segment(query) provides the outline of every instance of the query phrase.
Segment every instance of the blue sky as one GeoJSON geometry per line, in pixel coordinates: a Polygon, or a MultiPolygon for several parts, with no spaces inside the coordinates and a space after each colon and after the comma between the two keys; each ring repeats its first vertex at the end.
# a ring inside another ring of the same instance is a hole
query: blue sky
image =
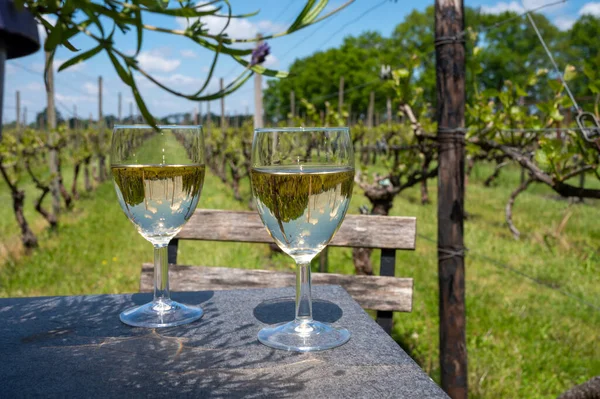
{"type": "MultiPolygon", "coordinates": [[[[432,2],[377,0],[356,0],[353,4],[330,19],[286,37],[270,41],[272,55],[266,60],[266,66],[285,71],[294,60],[328,48],[338,46],[346,35],[356,35],[369,30],[388,36],[393,30],[413,9],[424,10],[432,2]]],[[[117,114],[118,92],[123,96],[123,115],[128,116],[132,97],[127,87],[120,83],[107,57],[103,54],[55,75],[55,90],[58,110],[65,116],[70,116],[75,105],[79,116],[98,118],[97,86],[98,75],[103,75],[104,114],[117,114]]],[[[191,41],[162,34],[150,33],[145,36],[143,49],[139,59],[142,66],[160,80],[173,88],[186,92],[194,92],[203,83],[213,55],[191,41]]],[[[44,60],[42,51],[33,55],[7,62],[4,99],[4,123],[15,120],[15,91],[21,92],[21,107],[27,107],[28,122],[32,122],[35,114],[45,108],[45,96],[42,73],[44,60]]],[[[246,38],[261,33],[279,32],[293,20],[306,1],[300,0],[231,0],[234,12],[243,13],[260,10],[257,16],[243,20],[234,20],[228,31],[231,37],[246,38]]],[[[206,113],[207,103],[195,103],[172,96],[140,77],[138,83],[151,112],[157,116],[180,112],[191,112],[197,107],[206,113]]],[[[568,29],[581,14],[588,13],[600,16],[600,3],[583,0],[568,0],[563,3],[541,10],[562,29],[568,29]]],[[[253,84],[250,80],[239,90],[225,99],[227,113],[253,111],[253,84]]],[[[481,12],[498,13],[506,10],[524,11],[521,1],[472,0],[466,2],[466,6],[481,8],[481,12]]],[[[244,69],[224,55],[218,64],[216,77],[208,86],[213,90],[218,89],[218,78],[223,77],[227,83],[244,69]]],[[[148,19],[146,23],[179,29],[186,22],[154,17],[148,19]]],[[[133,51],[135,44],[135,33],[116,38],[117,46],[124,51],[133,51]]],[[[74,55],[66,49],[60,49],[56,56],[55,67],[74,55]]],[[[554,2],[555,0],[525,0],[525,7],[532,8],[554,2]]],[[[86,49],[93,45],[92,41],[82,37],[73,41],[76,47],[86,49]]],[[[210,103],[211,112],[220,112],[219,100],[210,103]]],[[[327,8],[331,9],[343,4],[343,0],[332,0],[327,8]]],[[[210,29],[219,29],[217,20],[209,20],[210,29]]]]}

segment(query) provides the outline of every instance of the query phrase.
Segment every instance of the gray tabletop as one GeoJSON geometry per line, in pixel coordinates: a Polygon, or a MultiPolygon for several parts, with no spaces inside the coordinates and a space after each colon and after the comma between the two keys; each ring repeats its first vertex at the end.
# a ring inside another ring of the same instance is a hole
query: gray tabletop
{"type": "Polygon", "coordinates": [[[205,314],[201,320],[185,326],[161,329],[144,329],[125,326],[118,320],[118,314],[127,307],[148,302],[152,298],[149,294],[0,299],[0,387],[3,397],[150,397],[183,396],[225,398],[246,397],[250,398],[277,397],[345,398],[352,397],[377,398],[447,398],[445,394],[393,340],[375,323],[340,286],[313,286],[315,319],[346,327],[352,332],[352,339],[344,346],[328,351],[299,354],[271,349],[259,343],[256,338],[257,331],[264,325],[293,319],[293,288],[198,292],[173,294],[173,299],[203,307],[205,314]]]}

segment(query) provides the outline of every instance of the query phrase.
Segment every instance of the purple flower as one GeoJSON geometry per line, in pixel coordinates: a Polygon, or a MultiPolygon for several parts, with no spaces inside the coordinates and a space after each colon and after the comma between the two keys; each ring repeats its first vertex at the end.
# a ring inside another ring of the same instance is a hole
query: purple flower
{"type": "Polygon", "coordinates": [[[250,61],[250,66],[255,66],[255,65],[263,63],[268,55],[270,54],[270,48],[268,44],[267,43],[263,43],[259,45],[252,51],[251,63],[250,61]]]}

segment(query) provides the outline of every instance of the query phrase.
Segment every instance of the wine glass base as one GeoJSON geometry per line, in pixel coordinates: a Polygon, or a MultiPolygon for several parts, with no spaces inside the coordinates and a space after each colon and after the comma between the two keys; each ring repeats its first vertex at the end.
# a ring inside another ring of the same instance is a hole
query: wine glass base
{"type": "Polygon", "coordinates": [[[350,339],[350,331],[340,328],[335,328],[328,324],[312,320],[313,321],[302,323],[293,321],[273,326],[266,327],[259,331],[258,336],[259,341],[265,345],[274,348],[288,351],[303,352],[319,351],[334,348],[343,345],[350,339]]]}
{"type": "Polygon", "coordinates": [[[120,314],[120,320],[126,324],[135,327],[155,328],[176,326],[190,323],[201,318],[205,312],[199,307],[189,306],[170,300],[166,301],[155,301],[136,307],[131,308],[124,311],[120,314]]]}

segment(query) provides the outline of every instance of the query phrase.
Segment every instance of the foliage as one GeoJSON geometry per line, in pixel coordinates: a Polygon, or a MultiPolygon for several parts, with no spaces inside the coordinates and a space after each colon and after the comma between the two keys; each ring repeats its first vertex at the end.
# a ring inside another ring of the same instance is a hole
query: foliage
{"type": "MultiPolygon", "coordinates": [[[[243,43],[259,42],[261,38],[232,38],[225,32],[232,18],[244,18],[254,16],[259,12],[243,15],[233,15],[229,0],[220,0],[197,3],[191,0],[178,0],[171,8],[168,0],[163,1],[145,0],[92,2],[83,0],[46,1],[26,0],[16,0],[19,7],[26,7],[43,26],[47,33],[44,50],[50,54],[46,63],[46,71],[50,66],[58,47],[64,47],[78,54],[61,65],[58,70],[63,70],[105,52],[122,82],[129,87],[145,120],[154,125],[154,120],[139,92],[136,79],[142,76],[169,93],[194,101],[210,101],[227,95],[238,89],[255,73],[281,78],[287,76],[287,73],[275,71],[244,59],[254,52],[243,43]],[[210,70],[204,84],[196,92],[190,93],[179,92],[162,83],[142,68],[137,59],[142,48],[144,36],[148,31],[189,39],[197,45],[214,53],[210,70]],[[238,77],[217,92],[211,93],[206,92],[221,53],[230,57],[246,68],[238,77]],[[154,26],[143,22],[148,15],[160,15],[171,21],[179,17],[188,21],[186,29],[172,29],[165,26],[154,26]],[[117,31],[124,33],[135,32],[135,53],[132,55],[115,45],[115,35],[117,31]],[[208,17],[221,18],[227,21],[219,33],[210,32],[205,21],[208,17]],[[78,49],[71,43],[78,35],[84,35],[92,39],[95,44],[92,48],[78,49]],[[49,15],[57,19],[55,25],[50,22],[49,15]]],[[[309,0],[296,18],[285,31],[262,38],[271,39],[290,34],[320,21],[351,4],[355,0],[350,0],[325,15],[321,15],[329,0],[309,0]]]]}

